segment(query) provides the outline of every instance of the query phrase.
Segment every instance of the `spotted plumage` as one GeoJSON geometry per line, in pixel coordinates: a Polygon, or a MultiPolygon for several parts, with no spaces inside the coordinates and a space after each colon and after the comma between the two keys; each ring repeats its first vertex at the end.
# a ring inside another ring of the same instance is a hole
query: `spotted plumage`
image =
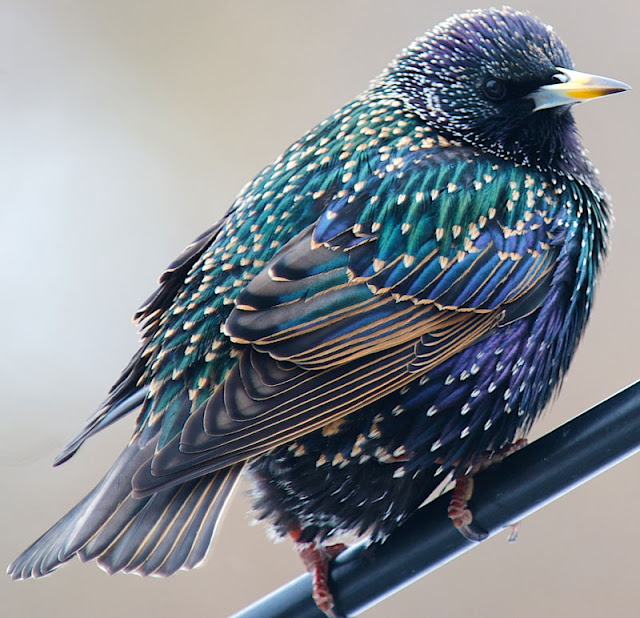
{"type": "Polygon", "coordinates": [[[142,330],[142,345],[97,413],[57,459],[58,464],[72,456],[86,438],[134,409],[139,409],[134,435],[110,472],[92,493],[14,562],[9,571],[16,578],[45,575],[74,555],[96,560],[109,571],[166,574],[198,564],[205,555],[220,510],[241,470],[247,469],[255,485],[254,509],[279,534],[292,534],[298,543],[325,543],[345,532],[381,540],[415,510],[448,473],[461,473],[483,453],[505,447],[527,432],[561,381],[589,315],[595,281],[606,247],[610,207],[580,144],[569,106],[579,100],[624,89],[621,83],[574,72],[568,52],[552,30],[526,14],[503,8],[453,17],[410,45],[365,92],[306,134],[243,189],[226,215],[191,244],[163,274],[157,291],[136,314],[142,330]]]}

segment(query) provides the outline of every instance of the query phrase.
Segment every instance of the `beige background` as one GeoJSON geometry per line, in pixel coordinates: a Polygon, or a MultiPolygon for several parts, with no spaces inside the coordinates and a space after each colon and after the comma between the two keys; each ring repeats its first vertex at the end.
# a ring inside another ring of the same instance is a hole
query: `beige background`
{"type": "MultiPolygon", "coordinates": [[[[92,440],[75,459],[56,471],[49,466],[54,455],[97,405],[136,347],[136,333],[128,320],[153,287],[162,268],[196,235],[224,212],[241,186],[303,132],[358,93],[404,45],[450,13],[468,8],[468,1],[401,1],[245,2],[122,0],[0,0],[0,316],[1,340],[0,562],[5,564],[85,494],[107,468],[131,431],[131,418],[92,440]]],[[[499,617],[639,616],[640,599],[638,579],[640,457],[628,461],[525,521],[515,546],[501,534],[368,612],[367,616],[499,617]]],[[[46,580],[12,583],[0,577],[0,615],[10,617],[225,616],[300,573],[301,565],[287,543],[272,545],[261,527],[250,527],[246,499],[238,491],[205,567],[164,580],[105,575],[92,564],[72,563],[46,580]]],[[[615,203],[617,219],[611,257],[601,282],[591,324],[560,397],[535,431],[538,436],[640,376],[638,210],[637,202],[639,129],[637,92],[582,106],[576,111],[586,144],[615,203]]],[[[569,46],[578,69],[617,77],[640,87],[638,28],[640,13],[636,0],[613,3],[522,0],[520,4],[554,26],[569,46]]]]}

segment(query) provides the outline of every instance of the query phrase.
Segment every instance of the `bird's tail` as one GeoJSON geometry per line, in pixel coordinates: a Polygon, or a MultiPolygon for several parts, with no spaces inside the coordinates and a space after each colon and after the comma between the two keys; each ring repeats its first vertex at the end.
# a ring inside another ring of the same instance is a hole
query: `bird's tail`
{"type": "Polygon", "coordinates": [[[138,468],[154,453],[156,438],[141,448],[136,441],[129,444],[100,483],[80,502],[51,528],[20,555],[6,570],[14,580],[45,576],[76,555],[83,561],[96,559],[100,567],[110,573],[121,571],[144,575],[167,576],[181,569],[192,569],[202,562],[209,548],[218,519],[244,464],[238,464],[142,498],[132,498],[131,479],[138,468]]]}

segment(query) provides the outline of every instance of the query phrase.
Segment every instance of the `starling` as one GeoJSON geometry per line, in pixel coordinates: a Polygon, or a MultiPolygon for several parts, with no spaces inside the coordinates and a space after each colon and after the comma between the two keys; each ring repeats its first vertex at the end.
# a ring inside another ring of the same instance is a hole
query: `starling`
{"type": "MultiPolygon", "coordinates": [[[[44,576],[76,555],[82,560],[96,559],[106,571],[162,576],[197,566],[205,557],[221,511],[243,469],[254,483],[254,510],[278,536],[291,535],[314,580],[314,598],[326,615],[338,615],[327,582],[327,565],[347,535],[381,541],[418,508],[447,475],[460,480],[489,453],[505,453],[527,433],[565,374],[590,312],[596,276],[606,253],[610,212],[606,196],[581,145],[571,111],[574,103],[628,89],[624,83],[575,71],[567,49],[552,29],[528,14],[505,8],[475,11],[450,18],[410,44],[362,94],[306,134],[244,188],[223,218],[189,245],[161,276],[158,289],[135,315],[141,329],[141,345],[100,408],[57,458],[56,465],[69,459],[89,437],[134,410],[139,410],[132,439],[95,489],[21,555],[7,570],[14,579],[44,576]]],[[[469,534],[469,521],[457,522],[469,534]]]]}

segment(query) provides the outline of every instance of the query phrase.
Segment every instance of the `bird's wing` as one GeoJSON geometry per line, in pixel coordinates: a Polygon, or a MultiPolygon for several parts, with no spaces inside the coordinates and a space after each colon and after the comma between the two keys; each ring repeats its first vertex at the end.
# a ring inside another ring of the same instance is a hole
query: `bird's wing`
{"type": "Polygon", "coordinates": [[[141,495],[257,455],[336,420],[400,388],[500,326],[535,311],[548,292],[562,248],[563,233],[549,212],[556,208],[553,187],[533,193],[533,179],[519,169],[498,175],[492,166],[467,157],[437,166],[424,159],[396,174],[385,174],[382,180],[373,173],[352,191],[340,191],[317,222],[290,241],[241,292],[225,326],[225,333],[240,346],[239,359],[210,398],[189,417],[180,433],[157,453],[133,478],[134,489],[141,495]]]}

